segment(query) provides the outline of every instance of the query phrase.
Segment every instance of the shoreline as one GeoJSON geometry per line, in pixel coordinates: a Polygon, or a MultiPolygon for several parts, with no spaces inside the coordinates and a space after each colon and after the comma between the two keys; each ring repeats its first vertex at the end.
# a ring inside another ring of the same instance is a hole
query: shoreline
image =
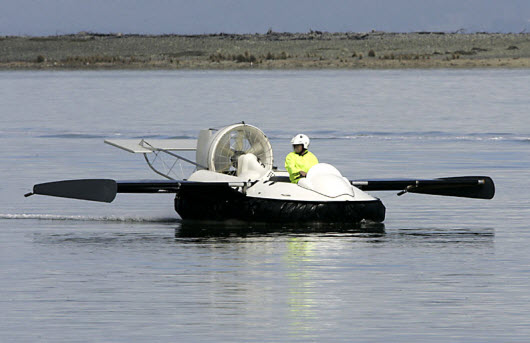
{"type": "Polygon", "coordinates": [[[149,70],[230,70],[253,69],[265,70],[366,69],[438,69],[481,68],[530,68],[530,34],[475,33],[471,34],[434,32],[404,33],[373,32],[367,33],[332,33],[312,31],[306,33],[228,34],[182,35],[136,35],[81,33],[71,35],[36,37],[0,36],[0,70],[149,70]]]}

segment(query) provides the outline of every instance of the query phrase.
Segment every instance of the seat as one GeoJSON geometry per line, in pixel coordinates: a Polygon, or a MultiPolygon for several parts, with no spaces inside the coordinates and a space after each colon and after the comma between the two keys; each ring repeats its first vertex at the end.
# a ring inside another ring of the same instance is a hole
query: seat
{"type": "Polygon", "coordinates": [[[255,155],[250,153],[242,155],[238,158],[237,177],[247,180],[251,179],[254,180],[259,179],[266,175],[268,171],[263,164],[260,163],[255,155]]]}

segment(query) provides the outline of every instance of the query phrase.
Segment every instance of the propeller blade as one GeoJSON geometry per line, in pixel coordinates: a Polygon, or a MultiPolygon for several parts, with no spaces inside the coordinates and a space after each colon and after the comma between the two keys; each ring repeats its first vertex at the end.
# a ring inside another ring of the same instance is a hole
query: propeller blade
{"type": "Polygon", "coordinates": [[[238,130],[240,131],[236,131],[235,144],[234,148],[235,148],[236,151],[242,151],[243,149],[243,143],[244,135],[244,131],[238,130]]]}
{"type": "Polygon", "coordinates": [[[232,164],[233,163],[229,162],[228,163],[216,165],[216,172],[223,173],[230,171],[232,164]]]}
{"type": "Polygon", "coordinates": [[[230,160],[225,161],[221,161],[219,160],[215,162],[215,171],[221,173],[222,173],[229,170],[232,166],[232,164],[230,160]]]}
{"type": "Polygon", "coordinates": [[[228,171],[233,165],[233,163],[232,159],[236,152],[228,147],[217,153],[214,159],[215,169],[215,171],[220,172],[228,171]]]}
{"type": "Polygon", "coordinates": [[[220,148],[217,149],[220,149],[216,151],[216,154],[219,155],[224,156],[228,156],[232,155],[235,151],[231,146],[230,142],[228,139],[223,145],[219,145],[220,148]]]}
{"type": "MultiPolygon", "coordinates": [[[[116,181],[108,179],[82,179],[80,180],[70,180],[60,181],[38,184],[33,187],[33,194],[37,194],[58,197],[68,198],[111,203],[114,199],[117,192],[117,185],[116,181]]],[[[30,193],[25,196],[32,195],[30,193]]]]}
{"type": "Polygon", "coordinates": [[[246,153],[250,153],[255,155],[259,157],[264,151],[263,147],[261,144],[257,144],[252,146],[246,152],[246,153]]]}
{"type": "Polygon", "coordinates": [[[462,177],[453,177],[432,179],[428,180],[402,179],[376,180],[351,180],[352,185],[362,190],[369,191],[402,191],[397,195],[401,195],[407,192],[412,193],[472,198],[487,199],[493,199],[495,192],[495,188],[493,180],[489,177],[485,176],[464,176],[462,177]]]}

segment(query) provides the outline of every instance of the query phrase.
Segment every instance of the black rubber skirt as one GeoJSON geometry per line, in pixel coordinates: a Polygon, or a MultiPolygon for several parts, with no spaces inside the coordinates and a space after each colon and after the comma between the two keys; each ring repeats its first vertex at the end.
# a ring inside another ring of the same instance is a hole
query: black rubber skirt
{"type": "Polygon", "coordinates": [[[249,197],[229,187],[218,187],[214,186],[189,189],[181,189],[177,192],[175,200],[175,210],[183,219],[204,220],[239,220],[257,222],[299,222],[356,223],[365,220],[376,222],[382,222],[385,218],[385,208],[380,200],[364,201],[320,202],[290,201],[249,197]]]}

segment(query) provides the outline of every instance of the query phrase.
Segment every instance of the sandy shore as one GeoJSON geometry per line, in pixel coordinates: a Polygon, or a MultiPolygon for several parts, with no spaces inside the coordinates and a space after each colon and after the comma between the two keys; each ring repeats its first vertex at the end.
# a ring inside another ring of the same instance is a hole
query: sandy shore
{"type": "Polygon", "coordinates": [[[253,34],[238,35],[232,34],[193,35],[164,35],[158,36],[80,33],[73,35],[33,37],[0,36],[0,69],[163,69],[323,69],[330,68],[365,69],[428,68],[530,68],[530,34],[501,34],[479,33],[472,34],[450,33],[389,33],[381,32],[359,33],[326,33],[316,31],[302,34],[283,33],[253,34]]]}

